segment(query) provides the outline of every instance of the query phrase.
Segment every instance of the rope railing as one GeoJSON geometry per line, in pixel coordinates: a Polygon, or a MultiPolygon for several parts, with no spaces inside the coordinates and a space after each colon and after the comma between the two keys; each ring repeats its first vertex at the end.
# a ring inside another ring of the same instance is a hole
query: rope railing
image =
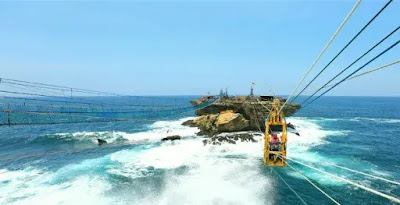
{"type": "MultiPolygon", "coordinates": [[[[154,121],[161,120],[168,117],[185,114],[193,111],[194,107],[189,107],[185,109],[165,110],[150,112],[154,115],[149,115],[134,117],[105,116],[85,115],[73,113],[52,112],[40,111],[18,110],[4,109],[0,109],[0,113],[8,113],[8,121],[0,124],[0,126],[25,125],[40,125],[63,124],[88,123],[107,122],[133,121],[154,121]],[[27,121],[23,121],[15,120],[9,116],[12,113],[27,114],[31,114],[44,116],[69,117],[57,119],[60,121],[51,120],[53,121],[48,122],[43,119],[39,119],[33,122],[27,121]],[[73,118],[79,118],[77,119],[67,119],[72,117],[73,118]],[[83,118],[85,120],[79,120],[83,118]]],[[[95,111],[89,114],[97,114],[95,111]]],[[[114,115],[115,113],[110,112],[114,115]]],[[[201,108],[200,106],[196,108],[201,108]]]]}

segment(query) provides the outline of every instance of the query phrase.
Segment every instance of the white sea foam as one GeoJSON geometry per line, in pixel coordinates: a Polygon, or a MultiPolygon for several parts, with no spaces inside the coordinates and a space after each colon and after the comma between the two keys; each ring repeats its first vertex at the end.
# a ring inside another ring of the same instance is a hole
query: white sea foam
{"type": "Polygon", "coordinates": [[[13,171],[5,170],[3,174],[0,177],[0,183],[3,183],[0,187],[0,204],[9,204],[24,205],[41,204],[45,205],[62,204],[79,204],[83,203],[88,204],[112,204],[111,200],[101,196],[111,188],[111,187],[105,180],[98,177],[80,176],[70,181],[57,184],[50,184],[49,182],[54,177],[55,173],[41,171],[29,168],[19,171],[13,171]]]}
{"type": "MultiPolygon", "coordinates": [[[[257,143],[247,142],[239,142],[235,144],[209,145],[204,146],[201,138],[193,138],[198,129],[180,125],[188,118],[177,121],[161,121],[150,125],[148,131],[137,133],[115,133],[120,137],[133,142],[142,143],[141,147],[119,151],[100,158],[86,160],[80,163],[66,166],[55,172],[28,169],[20,171],[14,171],[2,170],[6,173],[0,174],[0,204],[7,204],[13,201],[17,204],[78,204],[83,201],[87,204],[123,204],[124,199],[109,196],[105,194],[115,185],[100,174],[94,174],[87,171],[103,166],[107,174],[136,179],[155,175],[155,170],[172,170],[184,167],[187,171],[182,173],[168,172],[162,178],[166,186],[155,194],[149,194],[156,191],[146,186],[132,192],[140,192],[142,197],[128,200],[136,204],[172,204],[177,202],[185,204],[273,204],[276,200],[274,192],[275,188],[262,163],[263,136],[259,136],[257,143]],[[156,145],[151,142],[158,142],[167,135],[179,135],[183,137],[181,141],[166,142],[156,145]]],[[[301,159],[310,163],[325,160],[318,153],[310,152],[310,148],[329,142],[325,139],[330,135],[346,135],[344,131],[325,131],[314,122],[299,118],[291,118],[287,120],[296,126],[300,136],[290,133],[288,137],[288,156],[301,159]]],[[[328,177],[310,171],[305,173],[312,179],[324,184],[338,184],[328,177]]],[[[71,137],[83,135],[89,136],[94,133],[73,133],[71,137]]],[[[293,173],[288,173],[295,177],[300,177],[293,173]]]]}
{"type": "Polygon", "coordinates": [[[149,126],[149,130],[144,132],[135,133],[129,134],[126,133],[122,136],[126,139],[131,141],[142,142],[151,142],[158,141],[163,138],[169,136],[174,135],[178,135],[182,137],[182,138],[194,136],[199,131],[198,128],[183,126],[182,127],[182,123],[193,118],[185,118],[180,120],[174,121],[159,121],[149,126]]]}
{"type": "Polygon", "coordinates": [[[118,140],[124,139],[124,135],[128,134],[124,132],[106,131],[104,132],[85,132],[65,133],[58,133],[54,135],[49,135],[49,137],[51,137],[69,140],[86,141],[91,141],[96,144],[97,144],[97,139],[99,138],[107,141],[108,142],[114,142],[118,140]]]}
{"type": "Polygon", "coordinates": [[[178,202],[181,204],[253,204],[271,204],[274,200],[274,195],[270,194],[273,188],[271,181],[263,172],[260,154],[262,150],[257,143],[241,142],[235,145],[227,144],[223,144],[219,146],[204,146],[201,140],[197,139],[192,139],[173,142],[163,143],[161,146],[136,152],[129,150],[118,152],[111,155],[111,159],[122,164],[123,168],[119,170],[112,169],[112,174],[120,174],[124,176],[137,177],[143,177],[136,173],[138,167],[141,167],[168,170],[184,166],[188,168],[189,172],[182,174],[167,174],[164,178],[166,181],[166,189],[161,193],[159,198],[143,199],[142,203],[151,204],[155,202],[162,204],[171,204],[178,202]],[[258,153],[258,163],[253,160],[242,159],[234,159],[224,158],[228,154],[250,154],[254,155],[258,153]]]}
{"type": "Polygon", "coordinates": [[[388,124],[396,123],[400,123],[400,119],[381,118],[377,118],[361,117],[355,117],[348,120],[353,121],[359,122],[366,121],[371,121],[377,123],[390,123],[388,124]]]}
{"type": "Polygon", "coordinates": [[[298,136],[292,133],[288,133],[288,145],[291,149],[288,155],[297,153],[301,154],[313,147],[319,145],[327,143],[326,137],[330,135],[338,136],[343,135],[347,135],[349,131],[331,131],[323,130],[321,126],[320,126],[314,122],[307,120],[303,118],[288,118],[287,122],[296,125],[296,129],[300,136],[298,136]]]}
{"type": "Polygon", "coordinates": [[[175,121],[159,121],[154,123],[148,127],[149,130],[141,132],[134,133],[120,132],[115,131],[93,132],[86,132],[64,133],[58,133],[54,135],[49,135],[49,137],[58,137],[63,139],[72,140],[85,141],[89,140],[96,144],[98,138],[105,140],[109,143],[112,143],[118,140],[128,140],[134,142],[153,142],[158,141],[163,138],[169,136],[174,135],[178,135],[182,137],[182,138],[186,137],[193,136],[199,131],[197,128],[193,127],[182,126],[181,123],[194,118],[190,117],[191,118],[185,118],[175,121]]]}

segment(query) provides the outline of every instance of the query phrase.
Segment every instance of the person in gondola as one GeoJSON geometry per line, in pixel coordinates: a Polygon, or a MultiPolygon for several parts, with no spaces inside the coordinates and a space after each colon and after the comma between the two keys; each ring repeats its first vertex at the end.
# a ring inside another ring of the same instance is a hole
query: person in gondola
{"type": "Polygon", "coordinates": [[[271,135],[271,139],[270,141],[271,147],[271,151],[279,151],[280,149],[280,145],[279,147],[280,141],[276,133],[274,131],[271,135]]]}

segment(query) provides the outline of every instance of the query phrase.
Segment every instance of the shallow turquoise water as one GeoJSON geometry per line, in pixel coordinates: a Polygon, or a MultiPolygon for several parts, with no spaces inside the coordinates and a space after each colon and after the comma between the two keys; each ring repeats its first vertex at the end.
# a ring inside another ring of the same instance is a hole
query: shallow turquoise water
{"type": "MultiPolygon", "coordinates": [[[[163,120],[142,122],[120,122],[4,127],[0,127],[0,157],[15,157],[29,154],[65,150],[85,150],[77,152],[62,153],[29,158],[0,161],[0,204],[101,204],[290,204],[301,203],[298,199],[269,167],[262,165],[262,140],[258,143],[243,142],[235,145],[225,144],[219,146],[203,145],[201,138],[194,136],[198,129],[181,126],[182,122],[193,116],[192,109],[181,112],[163,114],[163,120]],[[184,140],[172,142],[160,142],[160,138],[178,133],[184,140]],[[103,138],[111,143],[107,146],[98,147],[94,138],[103,138]]],[[[400,195],[399,186],[381,182],[377,180],[347,172],[326,164],[333,163],[398,181],[400,180],[400,162],[398,148],[400,144],[400,98],[356,97],[326,97],[287,120],[297,126],[300,136],[289,134],[288,156],[352,180],[390,195],[400,195]]],[[[342,204],[392,204],[387,200],[291,162],[291,165],[302,172],[330,195],[342,204]]],[[[331,204],[327,198],[289,168],[274,168],[308,204],[331,204]]],[[[179,104],[183,106],[188,105],[186,97],[160,99],[159,105],[179,104]]]]}

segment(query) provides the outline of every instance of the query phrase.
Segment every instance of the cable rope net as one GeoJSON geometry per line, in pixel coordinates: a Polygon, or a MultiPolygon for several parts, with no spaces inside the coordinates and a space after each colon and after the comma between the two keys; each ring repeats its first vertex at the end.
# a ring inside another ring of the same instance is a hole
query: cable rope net
{"type": "Polygon", "coordinates": [[[152,121],[165,119],[172,116],[182,115],[182,113],[193,113],[195,109],[207,105],[217,99],[217,98],[198,106],[193,106],[188,102],[196,97],[150,96],[136,96],[122,95],[105,92],[66,87],[39,83],[0,78],[0,126],[9,125],[59,124],[82,123],[107,122],[128,121],[152,121]]]}

